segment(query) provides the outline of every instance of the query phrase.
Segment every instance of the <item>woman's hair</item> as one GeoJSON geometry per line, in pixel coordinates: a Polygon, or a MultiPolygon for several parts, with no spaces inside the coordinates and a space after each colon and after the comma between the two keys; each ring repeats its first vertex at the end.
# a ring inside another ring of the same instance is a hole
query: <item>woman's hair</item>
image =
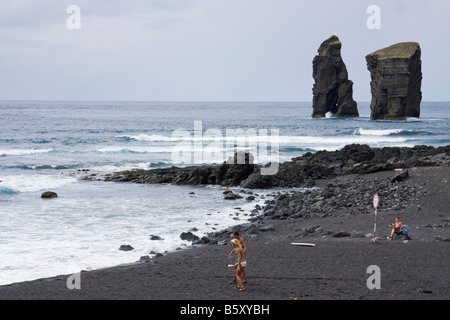
{"type": "Polygon", "coordinates": [[[241,246],[240,242],[236,239],[232,239],[231,242],[232,245],[235,246],[233,245],[238,245],[240,248],[241,246]]]}

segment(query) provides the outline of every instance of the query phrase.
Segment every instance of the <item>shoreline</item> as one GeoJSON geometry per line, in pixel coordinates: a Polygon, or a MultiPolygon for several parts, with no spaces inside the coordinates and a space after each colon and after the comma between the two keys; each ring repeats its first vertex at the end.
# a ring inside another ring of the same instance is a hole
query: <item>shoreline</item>
{"type": "Polygon", "coordinates": [[[314,180],[320,191],[314,193],[286,192],[267,202],[261,214],[255,221],[235,226],[244,237],[249,248],[247,256],[249,281],[245,292],[238,292],[229,284],[234,272],[227,267],[231,228],[208,235],[215,244],[204,245],[172,252],[144,263],[134,263],[97,270],[80,272],[81,289],[69,290],[66,285],[70,274],[0,286],[0,299],[88,299],[211,300],[241,299],[246,300],[270,300],[389,299],[413,300],[432,299],[450,300],[450,258],[448,254],[450,247],[450,216],[448,212],[450,188],[450,165],[444,161],[442,156],[432,155],[441,162],[437,165],[430,160],[431,166],[411,166],[408,171],[409,176],[400,182],[392,180],[398,173],[391,169],[362,174],[352,173],[314,180]],[[340,207],[327,201],[340,192],[357,195],[357,189],[366,194],[371,183],[374,188],[385,185],[389,188],[397,188],[398,196],[388,200],[388,194],[380,196],[382,205],[378,217],[380,240],[373,244],[369,235],[373,228],[373,209],[363,196],[361,205],[340,207]],[[412,240],[405,242],[401,240],[385,241],[389,231],[386,227],[398,215],[409,226],[412,240]],[[369,290],[365,282],[369,276],[366,269],[373,264],[381,268],[381,290],[369,290]],[[317,244],[314,248],[291,247],[291,242],[305,242],[317,244]],[[355,181],[358,188],[352,190],[348,188],[355,181]]]}
{"type": "Polygon", "coordinates": [[[312,187],[317,181],[352,174],[360,175],[399,169],[407,169],[413,167],[427,167],[450,163],[450,145],[438,147],[419,145],[412,147],[395,147],[373,148],[364,144],[349,144],[340,150],[309,152],[285,162],[280,163],[276,166],[277,170],[274,175],[261,175],[261,169],[273,166],[272,163],[261,165],[253,163],[253,154],[242,151],[235,153],[233,158],[220,165],[193,166],[127,170],[110,173],[102,177],[89,175],[81,179],[88,181],[98,181],[127,182],[145,184],[171,183],[177,185],[220,185],[224,187],[237,187],[253,189],[269,189],[277,187],[312,187]]]}

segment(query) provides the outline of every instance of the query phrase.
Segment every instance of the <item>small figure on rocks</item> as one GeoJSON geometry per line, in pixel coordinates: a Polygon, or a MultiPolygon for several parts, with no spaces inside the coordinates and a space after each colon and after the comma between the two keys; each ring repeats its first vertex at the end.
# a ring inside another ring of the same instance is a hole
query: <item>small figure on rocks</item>
{"type": "Polygon", "coordinates": [[[232,193],[232,191],[230,187],[228,187],[223,191],[223,195],[224,194],[232,193]]]}

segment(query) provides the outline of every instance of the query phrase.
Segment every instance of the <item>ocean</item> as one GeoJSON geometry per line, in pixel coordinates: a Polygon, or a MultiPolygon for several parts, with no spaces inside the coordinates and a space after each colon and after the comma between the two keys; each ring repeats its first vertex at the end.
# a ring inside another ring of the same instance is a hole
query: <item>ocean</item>
{"type": "MultiPolygon", "coordinates": [[[[117,171],[136,168],[148,169],[175,166],[220,164],[236,151],[246,150],[256,155],[255,161],[259,163],[274,161],[284,162],[308,152],[323,150],[338,150],[349,144],[367,144],[372,147],[429,145],[441,146],[450,144],[450,102],[422,102],[422,114],[420,118],[410,118],[405,121],[371,121],[369,102],[358,103],[360,118],[336,118],[313,119],[311,103],[303,102],[88,102],[0,101],[0,285],[136,262],[142,257],[189,247],[190,243],[180,239],[180,233],[191,230],[200,237],[209,232],[246,222],[256,203],[240,199],[233,201],[224,200],[221,186],[198,186],[148,185],[81,180],[86,175],[102,175],[117,171]],[[44,190],[58,192],[58,199],[44,200],[39,197],[44,190]],[[130,244],[135,250],[121,251],[119,246],[130,244]],[[158,235],[162,240],[151,240],[151,235],[158,235]],[[244,132],[243,138],[236,138],[239,132],[244,132]]],[[[271,193],[260,189],[260,193],[271,193]]]]}

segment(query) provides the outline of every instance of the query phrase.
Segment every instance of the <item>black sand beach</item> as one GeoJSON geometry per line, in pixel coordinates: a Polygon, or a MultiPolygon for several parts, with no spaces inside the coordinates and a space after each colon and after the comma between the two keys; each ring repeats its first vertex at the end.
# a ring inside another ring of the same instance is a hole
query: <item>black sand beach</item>
{"type": "MultiPolygon", "coordinates": [[[[69,300],[74,299],[129,300],[139,299],[160,300],[356,300],[446,300],[450,299],[450,184],[450,168],[447,163],[437,167],[415,167],[409,169],[409,178],[400,182],[395,182],[395,186],[407,185],[421,191],[415,199],[396,209],[379,209],[377,224],[377,241],[373,243],[370,236],[373,231],[374,209],[361,213],[346,214],[345,209],[340,214],[297,219],[260,219],[257,223],[257,231],[246,226],[240,229],[249,247],[246,256],[248,281],[243,292],[236,290],[236,284],[229,284],[233,277],[233,268],[227,268],[231,234],[227,233],[221,238],[226,244],[207,245],[172,253],[153,259],[149,262],[80,273],[80,289],[69,290],[67,286],[68,275],[13,284],[0,287],[0,300],[43,299],[69,300]],[[411,240],[398,239],[390,241],[386,239],[390,231],[387,227],[397,216],[409,227],[411,240]],[[368,289],[367,282],[372,275],[368,268],[374,265],[380,269],[380,289],[368,289]],[[291,242],[315,243],[315,247],[292,247],[291,242]]],[[[345,181],[350,182],[358,178],[359,184],[366,179],[390,179],[396,174],[393,170],[363,175],[349,175],[318,181],[318,187],[345,181]]]]}

